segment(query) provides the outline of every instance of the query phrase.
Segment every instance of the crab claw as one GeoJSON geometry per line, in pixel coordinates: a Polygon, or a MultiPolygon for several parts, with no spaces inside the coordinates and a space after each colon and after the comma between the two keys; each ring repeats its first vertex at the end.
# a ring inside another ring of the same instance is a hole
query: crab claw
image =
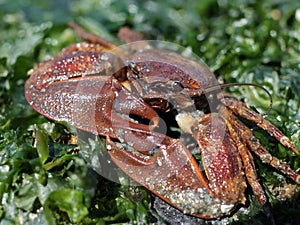
{"type": "MultiPolygon", "coordinates": [[[[205,114],[199,118],[195,118],[189,114],[184,116],[185,121],[190,121],[189,127],[186,123],[184,128],[193,135],[198,144],[204,170],[208,180],[208,184],[214,196],[222,199],[234,205],[238,203],[245,203],[246,199],[244,193],[246,186],[242,164],[242,160],[236,145],[229,132],[224,120],[217,113],[205,114]]],[[[178,115],[177,120],[183,120],[178,115]]]]}
{"type": "Polygon", "coordinates": [[[96,103],[95,112],[95,122],[97,130],[99,135],[108,135],[113,138],[117,138],[122,139],[120,135],[123,131],[128,130],[140,130],[147,131],[151,130],[158,125],[159,119],[156,112],[141,99],[135,96],[122,85],[114,78],[110,78],[102,87],[97,99],[96,103]],[[151,124],[144,124],[139,122],[132,119],[131,116],[136,116],[145,120],[151,124]]]}
{"type": "MultiPolygon", "coordinates": [[[[203,218],[217,218],[231,213],[240,199],[235,199],[223,198],[219,192],[212,189],[215,187],[210,187],[209,181],[202,172],[199,167],[197,162],[188,150],[179,139],[174,139],[155,132],[131,131],[126,131],[133,134],[143,136],[145,140],[153,140],[153,147],[151,155],[142,154],[143,148],[139,149],[132,147],[127,144],[114,143],[108,135],[106,138],[106,144],[109,154],[116,165],[124,171],[127,175],[146,188],[174,207],[188,214],[203,218]],[[163,140],[158,143],[157,140],[163,140]]],[[[218,169],[223,169],[220,161],[218,169]]],[[[222,160],[220,157],[215,159],[222,160]]],[[[216,171],[209,171],[212,173],[216,171]]],[[[218,174],[222,173],[221,170],[218,174]]]]}

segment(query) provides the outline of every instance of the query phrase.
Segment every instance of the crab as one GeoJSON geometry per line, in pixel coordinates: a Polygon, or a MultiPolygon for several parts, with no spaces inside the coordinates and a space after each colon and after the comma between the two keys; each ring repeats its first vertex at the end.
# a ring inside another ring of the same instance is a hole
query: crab
{"type": "Polygon", "coordinates": [[[122,48],[94,34],[88,33],[72,22],[71,26],[85,42],[74,44],[64,49],[54,57],[37,65],[28,72],[30,76],[25,85],[25,96],[30,106],[38,112],[53,121],[65,121],[77,128],[105,138],[106,148],[113,162],[131,178],[169,204],[186,214],[206,219],[217,218],[229,215],[240,205],[246,203],[245,188],[250,185],[261,206],[267,205],[268,200],[257,175],[252,154],[290,178],[296,183],[300,185],[300,176],[284,162],[273,156],[264,148],[250,130],[239,118],[243,118],[257,125],[299,156],[298,150],[292,143],[277,127],[249,108],[243,103],[225,92],[214,77],[213,73],[203,64],[174,52],[153,46],[151,41],[142,41],[144,36],[125,27],[119,31],[119,38],[131,48],[122,48]],[[201,160],[196,160],[193,155],[196,151],[201,156],[201,160]]]}

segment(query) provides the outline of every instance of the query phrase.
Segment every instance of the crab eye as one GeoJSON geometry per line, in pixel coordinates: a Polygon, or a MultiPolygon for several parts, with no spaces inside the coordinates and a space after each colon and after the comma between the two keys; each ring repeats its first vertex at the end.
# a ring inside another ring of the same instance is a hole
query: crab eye
{"type": "Polygon", "coordinates": [[[131,71],[137,76],[138,76],[139,72],[139,68],[138,67],[134,61],[131,61],[128,66],[131,71]]]}
{"type": "Polygon", "coordinates": [[[184,90],[184,88],[183,84],[179,81],[174,81],[172,84],[172,89],[177,92],[181,91],[183,88],[184,90]]]}

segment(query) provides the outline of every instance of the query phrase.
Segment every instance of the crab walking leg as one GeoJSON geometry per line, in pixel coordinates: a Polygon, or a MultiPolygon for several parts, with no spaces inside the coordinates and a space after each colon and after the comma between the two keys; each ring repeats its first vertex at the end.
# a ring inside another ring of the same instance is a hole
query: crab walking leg
{"type": "Polygon", "coordinates": [[[227,97],[227,96],[224,98],[220,98],[220,100],[223,104],[229,108],[236,114],[252,122],[253,122],[263,129],[267,131],[270,135],[277,139],[280,143],[289,148],[299,156],[300,156],[300,154],[296,147],[292,144],[290,140],[275,126],[273,124],[266,120],[260,115],[249,109],[243,102],[239,101],[232,97],[227,97]]]}
{"type": "Polygon", "coordinates": [[[298,174],[293,170],[284,162],[273,156],[261,145],[259,141],[253,134],[249,128],[247,127],[242,123],[229,111],[228,111],[230,123],[231,123],[235,130],[240,131],[239,134],[253,152],[259,157],[262,162],[269,164],[273,167],[285,174],[289,176],[292,179],[298,184],[300,184],[300,174],[298,174]]]}
{"type": "Polygon", "coordinates": [[[74,22],[70,22],[72,23],[69,23],[69,26],[76,32],[79,37],[88,42],[96,44],[99,44],[108,49],[113,49],[117,47],[117,46],[105,39],[95,34],[86,32],[84,29],[75,23],[74,22]]]}
{"type": "Polygon", "coordinates": [[[258,180],[256,171],[253,158],[249,151],[249,150],[244,142],[240,139],[239,135],[239,131],[235,125],[235,117],[231,112],[226,109],[222,107],[221,111],[221,115],[223,115],[223,119],[224,119],[230,133],[236,144],[243,163],[246,177],[248,182],[252,188],[253,191],[260,204],[264,206],[267,201],[267,198],[261,185],[258,180]]]}

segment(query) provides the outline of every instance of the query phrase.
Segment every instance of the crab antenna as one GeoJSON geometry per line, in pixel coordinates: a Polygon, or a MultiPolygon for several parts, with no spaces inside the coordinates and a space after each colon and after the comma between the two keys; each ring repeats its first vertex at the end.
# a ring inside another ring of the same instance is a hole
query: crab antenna
{"type": "MultiPolygon", "coordinates": [[[[257,84],[249,83],[230,83],[228,84],[221,84],[214,86],[209,87],[204,90],[204,94],[207,93],[216,91],[220,89],[221,87],[221,89],[234,86],[252,86],[260,88],[268,95],[269,99],[269,106],[265,113],[261,115],[269,115],[267,114],[271,111],[273,102],[271,94],[266,88],[261,85],[257,84]]],[[[203,95],[203,92],[202,93],[203,95]]]]}

